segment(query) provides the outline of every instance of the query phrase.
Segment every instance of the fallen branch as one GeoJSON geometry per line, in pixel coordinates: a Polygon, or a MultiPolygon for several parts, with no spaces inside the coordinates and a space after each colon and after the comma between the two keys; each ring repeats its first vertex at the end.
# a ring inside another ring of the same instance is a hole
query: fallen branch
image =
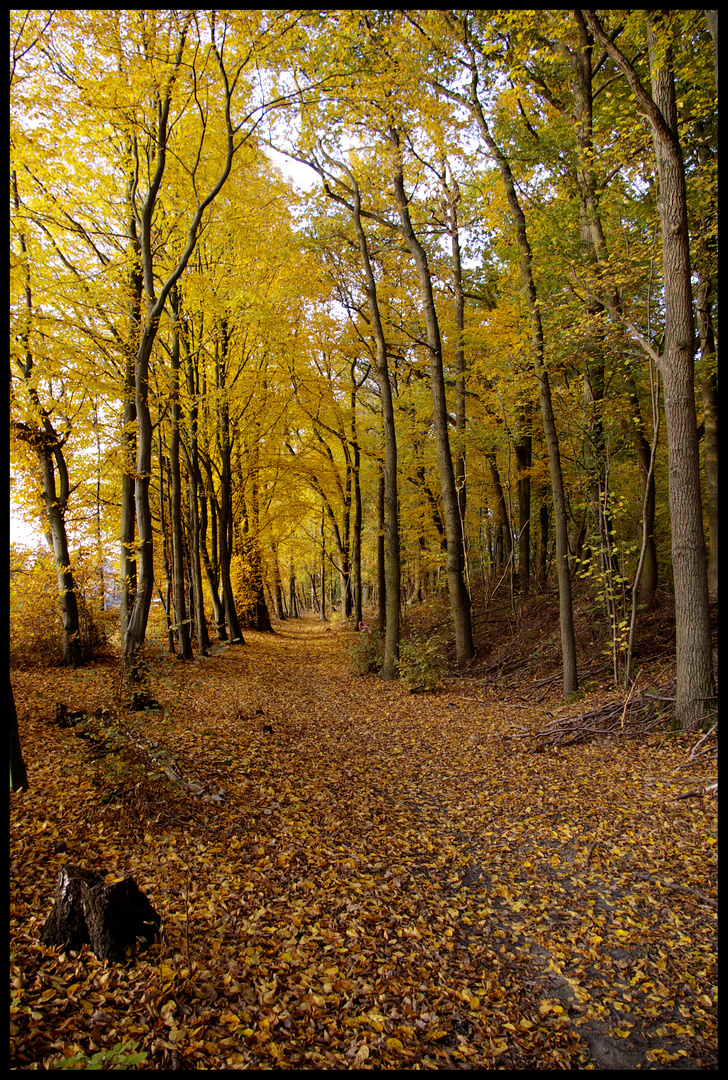
{"type": "Polygon", "coordinates": [[[587,742],[599,736],[611,735],[631,737],[644,737],[659,728],[669,710],[668,706],[659,706],[654,703],[659,700],[674,700],[667,697],[662,698],[644,691],[638,697],[628,696],[625,702],[613,702],[587,712],[558,718],[533,735],[541,748],[567,746],[587,742]]]}
{"type": "Polygon", "coordinates": [[[710,906],[717,909],[718,903],[696,890],[686,886],[661,881],[652,875],[645,873],[638,873],[634,876],[640,880],[645,880],[653,882],[666,890],[679,892],[694,896],[710,906]]]}

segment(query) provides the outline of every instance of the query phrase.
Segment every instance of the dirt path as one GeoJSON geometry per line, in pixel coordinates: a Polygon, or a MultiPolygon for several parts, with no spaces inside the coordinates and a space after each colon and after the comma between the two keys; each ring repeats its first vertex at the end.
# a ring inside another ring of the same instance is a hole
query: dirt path
{"type": "MultiPolygon", "coordinates": [[[[400,684],[350,675],[344,656],[347,634],[306,621],[282,623],[275,635],[247,634],[247,647],[229,649],[203,666],[160,681],[159,701],[175,700],[170,720],[151,723],[187,772],[228,793],[224,806],[167,804],[130,847],[118,810],[89,845],[90,809],[68,827],[70,851],[83,842],[89,858],[117,851],[165,912],[164,966],[176,973],[167,992],[178,1040],[151,1014],[141,1035],[158,1056],[178,1052],[200,1067],[411,1067],[672,1068],[711,1067],[715,1059],[715,911],[692,895],[669,892],[658,883],[681,883],[715,897],[714,820],[672,800],[671,771],[681,758],[676,750],[608,743],[534,755],[500,736],[524,716],[454,680],[437,694],[411,695],[400,684]]],[[[144,1013],[142,963],[127,993],[144,1013]]],[[[65,749],[79,756],[70,734],[65,749]]]]}

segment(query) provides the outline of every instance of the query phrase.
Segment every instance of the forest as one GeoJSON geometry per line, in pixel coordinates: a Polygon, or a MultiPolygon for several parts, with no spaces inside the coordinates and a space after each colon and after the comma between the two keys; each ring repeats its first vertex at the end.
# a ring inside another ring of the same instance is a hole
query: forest
{"type": "Polygon", "coordinates": [[[11,1068],[716,1068],[718,464],[718,12],[690,10],[31,10],[10,11],[10,501],[37,542],[10,544],[11,1068]],[[129,875],[161,914],[163,929],[145,949],[99,947],[90,908],[129,875]],[[77,889],[87,937],[52,940],[49,912],[77,889]]]}

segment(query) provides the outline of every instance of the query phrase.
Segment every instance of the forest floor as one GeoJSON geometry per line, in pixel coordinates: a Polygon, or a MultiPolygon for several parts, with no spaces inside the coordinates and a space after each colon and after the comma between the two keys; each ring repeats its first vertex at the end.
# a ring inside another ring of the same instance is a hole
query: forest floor
{"type": "Polygon", "coordinates": [[[527,664],[504,682],[507,641],[500,666],[481,662],[429,694],[411,694],[400,683],[353,675],[346,655],[352,631],[304,618],[275,624],[275,634],[245,632],[246,644],[185,665],[160,653],[150,672],[150,690],[164,709],[129,717],[126,725],[166,753],[199,793],[172,783],[141,749],[100,757],[89,741],[53,723],[56,701],[78,710],[114,709],[120,693],[119,664],[112,659],[75,671],[12,671],[30,788],[11,796],[11,1068],[43,1070],[80,1051],[89,1057],[128,1039],[147,1055],[144,1069],[306,1068],[707,1069],[717,1068],[717,800],[712,796],[678,799],[714,778],[715,764],[687,761],[699,735],[598,736],[578,745],[544,747],[522,735],[622,698],[598,686],[565,705],[556,682],[538,679],[527,664]],[[61,953],[38,942],[64,862],[116,877],[131,874],[163,917],[162,941],[121,965],[98,960],[88,948],[61,953]]]}

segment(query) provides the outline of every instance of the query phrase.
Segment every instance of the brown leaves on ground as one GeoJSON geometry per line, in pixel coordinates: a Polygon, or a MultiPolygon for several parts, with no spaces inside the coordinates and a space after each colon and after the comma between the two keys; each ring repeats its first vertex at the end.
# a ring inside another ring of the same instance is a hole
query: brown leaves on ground
{"type": "Polygon", "coordinates": [[[94,760],[81,739],[50,722],[57,699],[74,708],[114,707],[119,685],[112,665],[74,672],[15,673],[13,681],[31,790],[11,800],[11,1056],[16,1068],[45,1068],[81,1049],[87,1056],[132,1038],[148,1056],[145,1068],[653,1068],[716,1067],[716,800],[681,802],[675,797],[706,779],[705,769],[684,767],[690,742],[654,736],[629,743],[616,739],[535,753],[532,747],[502,736],[525,721],[536,728],[554,720],[544,701],[527,713],[486,695],[481,683],[453,680],[439,694],[411,695],[399,684],[351,675],[345,660],[346,632],[327,632],[312,620],[279,624],[275,636],[246,633],[247,645],[186,666],[164,657],[153,667],[152,691],[166,711],[142,718],[147,739],[163,747],[197,788],[228,793],[222,805],[177,786],[141,755],[113,773],[114,755],[94,760]],[[164,918],[164,941],[125,966],[98,961],[88,950],[62,955],[37,943],[63,861],[114,874],[131,873],[164,918]]]}

